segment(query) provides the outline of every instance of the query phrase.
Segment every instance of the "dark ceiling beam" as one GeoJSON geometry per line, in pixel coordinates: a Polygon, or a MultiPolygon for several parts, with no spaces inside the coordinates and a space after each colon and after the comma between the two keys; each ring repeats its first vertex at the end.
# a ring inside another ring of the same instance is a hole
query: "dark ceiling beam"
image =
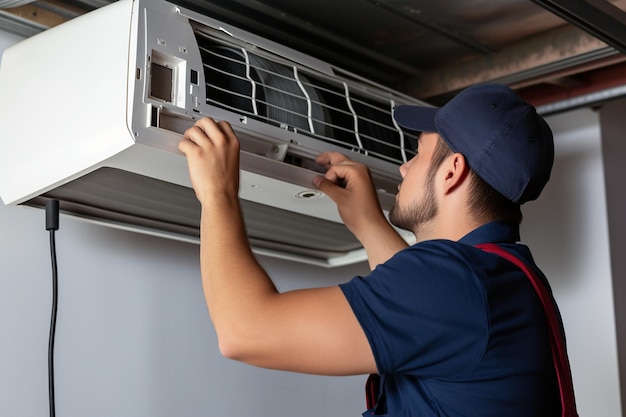
{"type": "Polygon", "coordinates": [[[411,76],[418,76],[422,74],[414,67],[366,47],[339,34],[320,27],[314,23],[289,14],[258,0],[215,0],[201,3],[190,0],[173,0],[173,2],[187,8],[214,16],[223,21],[245,28],[258,34],[316,57],[321,57],[341,68],[359,67],[362,75],[384,80],[389,77],[389,73],[395,71],[411,76]],[[295,36],[294,33],[305,34],[309,36],[295,36]],[[199,10],[200,5],[205,10],[199,10]],[[237,4],[238,8],[232,7],[237,4]]]}
{"type": "Polygon", "coordinates": [[[542,7],[585,31],[621,52],[626,54],[626,13],[611,3],[605,0],[530,0],[542,7]]]}
{"type": "MultiPolygon", "coordinates": [[[[262,35],[286,44],[295,41],[298,45],[289,45],[295,49],[301,49],[312,55],[323,56],[343,68],[359,67],[367,76],[383,80],[389,77],[391,72],[396,71],[405,75],[415,77],[420,76],[421,72],[414,67],[386,56],[318,26],[308,21],[296,17],[256,0],[216,0],[200,3],[187,0],[173,0],[173,2],[206,14],[218,16],[237,25],[252,27],[262,35]],[[302,37],[295,39],[291,29],[310,34],[309,39],[302,37]],[[242,8],[254,13],[241,13],[242,8]],[[239,9],[232,8],[233,4],[240,5],[239,9]],[[199,4],[202,10],[197,10],[199,4]],[[329,49],[328,44],[334,46],[329,49]],[[277,19],[281,24],[276,24],[277,19]],[[356,54],[357,58],[350,54],[356,54]]],[[[0,23],[6,29],[21,36],[28,37],[96,8],[109,4],[115,0],[81,0],[77,2],[84,6],[83,10],[71,6],[60,0],[41,0],[34,3],[10,9],[0,10],[0,23]]]]}

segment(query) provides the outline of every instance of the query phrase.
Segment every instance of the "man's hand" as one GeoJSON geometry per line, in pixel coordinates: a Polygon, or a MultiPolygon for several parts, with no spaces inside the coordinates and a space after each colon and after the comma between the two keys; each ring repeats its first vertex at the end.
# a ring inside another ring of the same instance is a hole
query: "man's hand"
{"type": "Polygon", "coordinates": [[[324,152],[317,157],[316,162],[328,168],[325,175],[317,177],[314,181],[314,185],[328,196],[337,204],[339,212],[345,224],[357,238],[368,229],[372,222],[385,221],[369,170],[365,165],[356,162],[339,153],[333,152],[324,152]]]}
{"type": "Polygon", "coordinates": [[[364,165],[351,160],[342,154],[334,152],[324,152],[317,157],[316,162],[326,167],[327,171],[324,176],[319,176],[314,179],[314,185],[328,196],[337,204],[339,213],[346,226],[364,246],[368,255],[370,266],[372,268],[388,259],[399,250],[407,246],[404,240],[388,222],[381,208],[369,169],[364,165]]]}
{"type": "Polygon", "coordinates": [[[183,138],[179,144],[179,150],[187,157],[191,181],[199,201],[203,203],[215,196],[237,197],[239,189],[239,143],[229,123],[225,121],[217,122],[210,118],[202,118],[186,131],[183,138]]]}

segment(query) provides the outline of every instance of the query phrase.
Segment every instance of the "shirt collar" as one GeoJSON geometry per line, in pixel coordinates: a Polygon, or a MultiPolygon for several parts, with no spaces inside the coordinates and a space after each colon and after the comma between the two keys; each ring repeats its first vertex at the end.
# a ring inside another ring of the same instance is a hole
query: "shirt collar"
{"type": "Polygon", "coordinates": [[[473,230],[458,241],[458,242],[470,245],[474,245],[484,243],[515,243],[520,240],[519,225],[510,223],[490,222],[479,227],[473,230]]]}

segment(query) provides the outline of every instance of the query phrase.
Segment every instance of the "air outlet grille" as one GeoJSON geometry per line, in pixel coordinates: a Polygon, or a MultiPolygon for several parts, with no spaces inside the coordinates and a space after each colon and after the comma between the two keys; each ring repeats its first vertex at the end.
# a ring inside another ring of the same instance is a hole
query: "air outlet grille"
{"type": "Polygon", "coordinates": [[[402,104],[389,94],[380,95],[368,92],[365,88],[357,88],[354,83],[307,69],[266,53],[252,51],[244,45],[239,45],[211,36],[199,27],[194,30],[201,52],[206,84],[207,104],[239,113],[248,117],[319,139],[344,148],[397,164],[402,164],[414,155],[416,136],[398,128],[392,117],[392,110],[395,105],[402,104]]]}

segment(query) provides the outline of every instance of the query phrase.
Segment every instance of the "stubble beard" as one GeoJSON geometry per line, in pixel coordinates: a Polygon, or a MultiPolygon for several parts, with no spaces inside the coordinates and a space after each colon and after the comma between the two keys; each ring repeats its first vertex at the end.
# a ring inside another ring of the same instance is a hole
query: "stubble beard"
{"type": "Polygon", "coordinates": [[[422,231],[430,221],[436,216],[438,209],[438,205],[436,200],[433,182],[430,180],[425,188],[425,192],[421,201],[414,201],[407,207],[400,207],[397,200],[389,213],[389,221],[395,226],[401,229],[413,232],[418,239],[422,231]]]}

